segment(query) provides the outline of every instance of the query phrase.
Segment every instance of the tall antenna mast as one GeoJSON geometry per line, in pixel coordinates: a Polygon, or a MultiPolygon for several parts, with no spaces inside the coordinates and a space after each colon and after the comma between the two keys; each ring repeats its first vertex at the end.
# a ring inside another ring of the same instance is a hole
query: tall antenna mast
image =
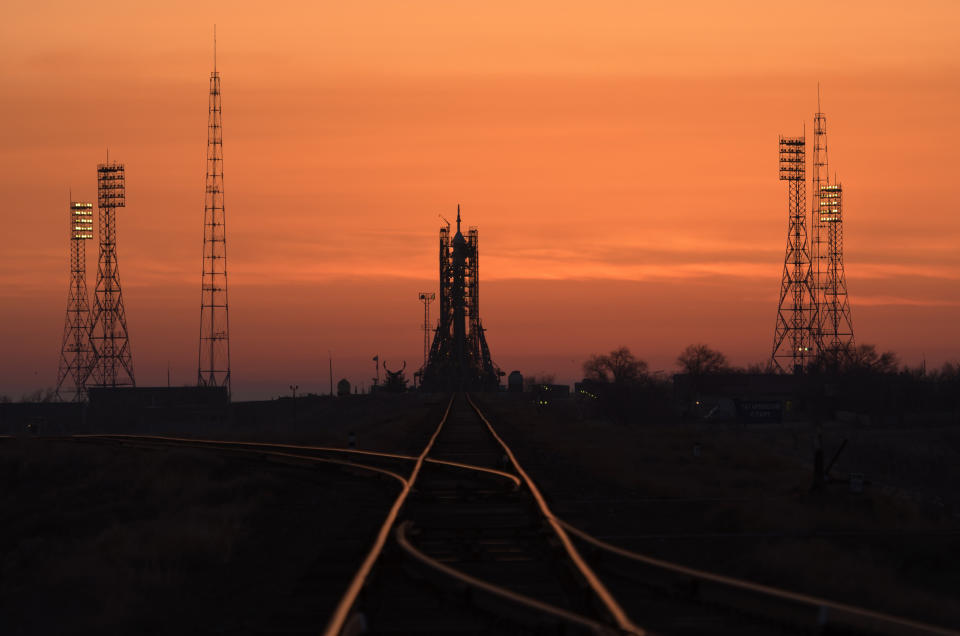
{"type": "Polygon", "coordinates": [[[852,320],[847,292],[843,261],[842,200],[842,188],[839,183],[831,184],[829,170],[827,143],[826,118],[821,109],[820,86],[818,82],[818,109],[814,118],[813,199],[812,219],[813,233],[813,271],[816,303],[815,330],[817,346],[821,356],[828,365],[836,367],[841,356],[846,356],[854,344],[852,320]]]}
{"type": "Polygon", "coordinates": [[[73,385],[71,400],[80,401],[85,397],[84,384],[92,356],[89,340],[91,320],[86,277],[85,243],[93,238],[93,204],[89,202],[77,202],[71,200],[69,206],[70,269],[71,279],[69,288],[65,323],[57,378],[56,393],[59,399],[64,399],[68,377],[73,385]]]}
{"type": "Polygon", "coordinates": [[[200,334],[198,358],[198,385],[203,386],[224,386],[229,396],[231,388],[225,221],[222,151],[222,121],[220,79],[216,66],[216,28],[214,25],[214,68],[210,76],[208,111],[205,202],[204,209],[204,233],[202,259],[200,334]]]}

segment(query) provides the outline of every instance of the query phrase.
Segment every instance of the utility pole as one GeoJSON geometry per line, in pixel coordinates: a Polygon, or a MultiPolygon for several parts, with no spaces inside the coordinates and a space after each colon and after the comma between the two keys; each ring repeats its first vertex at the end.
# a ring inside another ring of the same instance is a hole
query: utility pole
{"type": "Polygon", "coordinates": [[[296,416],[296,392],[298,388],[299,390],[299,385],[289,385],[289,387],[292,392],[292,401],[293,419],[295,422],[296,416]]]}
{"type": "Polygon", "coordinates": [[[332,358],[332,352],[328,349],[329,363],[329,376],[330,392],[330,396],[333,397],[334,395],[333,389],[332,358]]]}

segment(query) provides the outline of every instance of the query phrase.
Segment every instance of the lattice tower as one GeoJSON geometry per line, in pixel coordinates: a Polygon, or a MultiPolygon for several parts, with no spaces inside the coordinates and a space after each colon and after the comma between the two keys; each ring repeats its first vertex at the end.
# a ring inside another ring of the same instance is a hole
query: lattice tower
{"type": "Polygon", "coordinates": [[[820,325],[821,349],[829,361],[836,363],[842,357],[849,354],[855,343],[843,259],[843,201],[841,184],[837,183],[830,185],[822,185],[820,191],[818,215],[821,229],[825,234],[826,256],[824,260],[825,270],[821,271],[822,281],[822,294],[819,313],[820,325]]]}
{"type": "Polygon", "coordinates": [[[779,166],[780,180],[787,182],[788,200],[788,232],[782,280],[772,352],[772,360],[778,369],[798,373],[803,371],[814,354],[815,336],[815,297],[806,222],[806,208],[805,139],[801,137],[781,137],[779,141],[779,166]]]}
{"type": "Polygon", "coordinates": [[[122,163],[108,162],[98,165],[98,193],[100,249],[94,307],[89,337],[92,353],[92,360],[84,384],[86,388],[93,386],[102,387],[135,386],[133,364],[119,275],[117,256],[116,210],[125,207],[125,169],[122,163]]]}
{"type": "Polygon", "coordinates": [[[818,89],[818,109],[814,117],[814,146],[812,182],[814,194],[812,204],[812,241],[813,275],[816,304],[814,320],[816,344],[819,356],[828,366],[836,366],[842,357],[846,356],[854,345],[853,331],[843,263],[842,220],[842,189],[831,185],[828,156],[826,117],[821,110],[818,89]]]}
{"type": "Polygon", "coordinates": [[[829,185],[829,170],[826,129],[826,119],[824,113],[820,112],[819,89],[818,90],[818,109],[814,117],[812,172],[811,176],[813,191],[811,210],[811,247],[813,282],[815,298],[814,316],[815,342],[818,352],[822,351],[822,317],[819,312],[823,297],[823,273],[826,268],[824,263],[827,253],[825,232],[820,222],[819,212],[822,186],[829,185]]]}
{"type": "Polygon", "coordinates": [[[499,384],[500,371],[492,362],[479,314],[478,229],[470,227],[466,236],[461,233],[460,211],[458,205],[457,234],[451,240],[449,224],[440,230],[440,283],[438,327],[424,368],[421,374],[422,386],[430,390],[480,389],[495,390],[499,384]]]}
{"type": "Polygon", "coordinates": [[[420,292],[419,299],[424,303],[424,322],[423,326],[424,334],[424,352],[423,365],[426,366],[429,354],[430,342],[429,336],[430,330],[430,314],[429,310],[430,304],[436,299],[436,294],[431,292],[420,292]]]}
{"type": "Polygon", "coordinates": [[[227,273],[227,260],[223,179],[222,122],[220,76],[216,69],[216,55],[214,51],[214,69],[211,73],[209,86],[204,221],[204,232],[202,262],[200,333],[198,361],[198,383],[202,386],[224,386],[230,394],[231,383],[227,273]]]}
{"type": "Polygon", "coordinates": [[[85,243],[93,238],[93,204],[89,202],[71,202],[69,207],[70,277],[66,314],[57,378],[56,393],[59,399],[69,398],[74,401],[79,401],[85,398],[84,384],[92,356],[89,338],[91,319],[86,279],[85,243]]]}

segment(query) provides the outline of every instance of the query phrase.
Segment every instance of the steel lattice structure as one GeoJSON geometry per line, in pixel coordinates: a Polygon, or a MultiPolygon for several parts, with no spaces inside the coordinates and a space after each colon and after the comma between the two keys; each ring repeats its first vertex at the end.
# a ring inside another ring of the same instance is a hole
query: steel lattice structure
{"type": "Polygon", "coordinates": [[[422,386],[428,390],[455,390],[459,389],[494,390],[498,388],[501,373],[492,361],[479,314],[478,259],[478,230],[471,226],[466,237],[461,232],[460,211],[458,207],[456,235],[451,239],[449,225],[442,227],[439,236],[439,262],[440,284],[438,325],[425,367],[421,371],[422,386]]]}
{"type": "Polygon", "coordinates": [[[814,320],[817,350],[821,360],[829,366],[836,366],[842,358],[847,356],[855,343],[843,261],[842,202],[842,190],[839,184],[831,184],[829,170],[826,121],[825,113],[821,112],[818,95],[818,110],[814,115],[813,187],[814,193],[812,209],[813,247],[812,251],[817,311],[814,320]]]}
{"type": "Polygon", "coordinates": [[[202,264],[200,330],[198,361],[198,383],[202,386],[223,386],[230,393],[231,385],[226,247],[222,143],[222,121],[220,76],[216,69],[216,55],[214,51],[214,69],[211,73],[209,86],[204,221],[204,231],[202,264]]]}
{"type": "Polygon", "coordinates": [[[117,252],[116,209],[125,207],[125,169],[123,164],[115,162],[98,164],[98,193],[100,249],[94,307],[90,329],[91,363],[83,383],[86,389],[92,386],[102,387],[135,386],[133,364],[118,269],[117,252]]]}
{"type": "Polygon", "coordinates": [[[788,193],[788,233],[781,287],[772,352],[772,359],[777,368],[783,371],[802,372],[814,354],[816,307],[813,276],[806,221],[806,200],[805,139],[801,137],[781,137],[779,141],[779,166],[780,180],[786,181],[788,193]]]}
{"type": "Polygon", "coordinates": [[[820,244],[826,246],[826,254],[822,261],[824,267],[821,271],[821,296],[819,306],[819,324],[820,348],[828,363],[836,364],[843,356],[848,355],[854,345],[854,336],[843,261],[843,219],[842,186],[838,183],[820,186],[819,206],[816,212],[819,219],[820,229],[825,235],[825,240],[820,244]]]}
{"type": "Polygon", "coordinates": [[[430,328],[429,310],[430,304],[436,299],[436,294],[432,292],[421,292],[419,295],[419,299],[424,305],[424,323],[423,327],[424,331],[424,347],[423,366],[425,367],[428,361],[430,346],[429,334],[430,328]]]}
{"type": "Polygon", "coordinates": [[[84,382],[92,359],[89,337],[91,318],[86,279],[86,241],[93,239],[93,204],[89,202],[71,202],[69,210],[70,268],[71,279],[68,294],[65,323],[58,369],[56,392],[59,399],[63,399],[68,390],[71,399],[77,402],[85,398],[84,382]]]}

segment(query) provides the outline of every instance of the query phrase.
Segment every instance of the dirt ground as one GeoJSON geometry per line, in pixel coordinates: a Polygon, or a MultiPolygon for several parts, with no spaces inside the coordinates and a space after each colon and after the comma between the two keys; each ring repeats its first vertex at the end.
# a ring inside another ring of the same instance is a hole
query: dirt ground
{"type": "Polygon", "coordinates": [[[546,408],[538,408],[529,400],[503,394],[481,398],[494,422],[549,497],[556,513],[587,532],[636,551],[716,572],[956,628],[960,626],[960,613],[955,602],[960,583],[960,519],[936,499],[959,483],[958,428],[922,431],[866,431],[828,425],[824,436],[827,462],[844,437],[850,440],[833,473],[864,472],[868,482],[863,493],[852,493],[847,482],[830,485],[824,493],[812,494],[812,450],[809,425],[756,427],[649,423],[627,426],[591,416],[574,399],[554,401],[546,408]]]}
{"type": "MultiPolygon", "coordinates": [[[[93,633],[257,633],[322,629],[373,539],[400,485],[388,478],[365,478],[328,466],[306,468],[195,449],[131,448],[78,441],[0,438],[0,581],[0,633],[7,635],[93,633]]],[[[232,430],[234,436],[346,446],[350,431],[355,432],[359,447],[404,453],[421,449],[440,416],[434,401],[415,398],[369,404],[357,401],[338,413],[302,411],[294,432],[279,425],[261,432],[232,430]]]]}
{"type": "MultiPolygon", "coordinates": [[[[868,482],[862,494],[836,483],[820,494],[811,494],[810,425],[752,427],[645,423],[627,426],[591,416],[571,398],[538,410],[528,398],[502,395],[480,397],[494,422],[562,518],[612,543],[692,566],[956,628],[960,620],[954,601],[960,585],[960,521],[948,504],[960,464],[957,428],[867,429],[850,424],[827,424],[824,433],[827,460],[844,438],[849,442],[833,473],[863,472],[868,482]]],[[[34,439],[4,439],[0,447],[0,633],[251,632],[321,628],[376,531],[397,489],[389,481],[359,478],[330,469],[307,470],[190,449],[152,450],[34,439]]],[[[439,396],[406,395],[344,401],[306,400],[242,404],[229,428],[197,432],[197,436],[346,446],[352,431],[360,448],[410,454],[419,453],[435,426],[446,400],[439,396]]]]}

